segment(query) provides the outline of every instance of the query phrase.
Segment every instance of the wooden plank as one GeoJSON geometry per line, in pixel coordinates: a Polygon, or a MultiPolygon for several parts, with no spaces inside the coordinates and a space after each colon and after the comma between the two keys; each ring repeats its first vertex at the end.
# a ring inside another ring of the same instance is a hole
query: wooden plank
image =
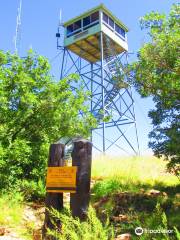
{"type": "MultiPolygon", "coordinates": [[[[48,209],[53,208],[57,210],[57,211],[61,211],[63,207],[63,193],[52,192],[48,192],[46,193],[45,204],[46,209],[45,212],[45,217],[43,229],[43,239],[48,239],[47,235],[46,237],[47,229],[47,228],[51,229],[55,229],[56,226],[59,231],[60,231],[61,227],[61,223],[60,220],[54,219],[53,220],[55,222],[55,226],[52,222],[52,218],[51,220],[50,215],[48,209]]],[[[65,148],[64,144],[51,144],[49,151],[49,155],[48,164],[49,167],[53,167],[64,166],[64,148],[65,148]]],[[[56,238],[51,238],[51,240],[53,240],[56,238]]]]}
{"type": "Polygon", "coordinates": [[[74,148],[72,154],[72,165],[74,166],[78,166],[77,179],[77,192],[75,193],[71,193],[70,197],[70,207],[72,211],[72,215],[75,217],[79,217],[81,220],[85,220],[87,216],[87,212],[89,204],[90,198],[90,190],[91,172],[92,152],[92,143],[87,140],[83,139],[81,139],[74,142],[74,148]]]}

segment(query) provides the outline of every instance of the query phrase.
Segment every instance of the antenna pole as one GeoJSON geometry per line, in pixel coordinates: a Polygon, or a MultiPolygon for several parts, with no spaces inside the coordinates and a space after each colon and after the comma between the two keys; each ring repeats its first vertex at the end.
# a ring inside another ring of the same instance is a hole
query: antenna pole
{"type": "Polygon", "coordinates": [[[59,40],[61,36],[60,32],[60,28],[63,26],[62,19],[62,11],[60,8],[59,16],[58,27],[56,35],[57,41],[57,49],[60,48],[59,40]]]}
{"type": "Polygon", "coordinates": [[[59,19],[59,26],[63,25],[62,24],[62,10],[60,8],[59,19]]]}
{"type": "Polygon", "coordinates": [[[20,44],[21,38],[21,21],[22,5],[22,0],[20,0],[19,5],[18,12],[17,12],[16,27],[16,31],[14,39],[15,49],[15,53],[18,53],[19,51],[20,44]]]}

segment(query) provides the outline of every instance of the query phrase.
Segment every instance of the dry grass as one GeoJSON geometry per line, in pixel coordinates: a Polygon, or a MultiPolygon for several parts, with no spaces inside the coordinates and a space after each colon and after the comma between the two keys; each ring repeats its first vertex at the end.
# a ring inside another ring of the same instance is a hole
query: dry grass
{"type": "Polygon", "coordinates": [[[171,174],[166,172],[166,162],[161,159],[152,156],[136,157],[116,157],[99,155],[93,159],[92,170],[92,179],[100,179],[113,178],[120,179],[126,182],[126,181],[134,183],[139,182],[143,184],[155,185],[157,183],[161,183],[165,186],[173,186],[178,184],[179,180],[175,176],[171,174]]]}

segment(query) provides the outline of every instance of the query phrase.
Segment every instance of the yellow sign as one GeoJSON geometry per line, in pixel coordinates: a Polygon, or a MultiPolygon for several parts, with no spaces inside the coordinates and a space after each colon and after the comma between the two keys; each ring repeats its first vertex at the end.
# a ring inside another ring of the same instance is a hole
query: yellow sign
{"type": "Polygon", "coordinates": [[[46,184],[46,188],[47,192],[76,192],[76,177],[77,167],[75,166],[70,167],[66,166],[67,167],[48,167],[47,172],[46,184]]]}

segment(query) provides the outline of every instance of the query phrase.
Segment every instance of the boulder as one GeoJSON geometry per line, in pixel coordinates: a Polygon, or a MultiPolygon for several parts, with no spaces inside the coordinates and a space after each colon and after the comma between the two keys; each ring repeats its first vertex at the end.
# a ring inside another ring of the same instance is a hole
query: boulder
{"type": "Polygon", "coordinates": [[[114,239],[116,240],[131,240],[132,238],[131,234],[127,233],[119,235],[118,234],[117,238],[114,239]]]}
{"type": "Polygon", "coordinates": [[[148,191],[147,194],[147,195],[156,196],[160,196],[161,194],[162,193],[158,190],[152,189],[148,191]]]}

